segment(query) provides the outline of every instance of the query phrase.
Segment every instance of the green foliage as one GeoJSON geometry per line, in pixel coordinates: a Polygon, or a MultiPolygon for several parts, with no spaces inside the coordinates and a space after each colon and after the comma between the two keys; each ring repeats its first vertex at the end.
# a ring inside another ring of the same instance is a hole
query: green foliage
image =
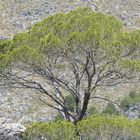
{"type": "Polygon", "coordinates": [[[122,60],[121,63],[121,65],[127,69],[130,68],[133,70],[137,70],[138,72],[140,69],[140,61],[138,60],[122,60]]]}
{"type": "Polygon", "coordinates": [[[133,102],[132,98],[128,96],[129,97],[125,97],[121,102],[121,106],[124,108],[129,108],[129,105],[133,103],[133,102]]]}
{"type": "Polygon", "coordinates": [[[29,126],[28,127],[24,133],[23,136],[25,140],[35,140],[36,138],[40,138],[44,137],[48,140],[76,140],[76,136],[75,127],[72,123],[63,121],[57,121],[59,122],[49,123],[37,123],[39,122],[34,123],[29,126]]]}
{"type": "Polygon", "coordinates": [[[0,70],[6,69],[4,68],[9,66],[8,65],[12,62],[11,61],[10,57],[7,56],[9,55],[4,54],[0,54],[0,70]]]}
{"type": "Polygon", "coordinates": [[[74,96],[70,95],[69,95],[65,97],[65,104],[68,109],[72,112],[74,112],[75,106],[75,100],[74,96]]]}
{"type": "Polygon", "coordinates": [[[136,91],[132,90],[131,90],[129,94],[129,98],[130,97],[133,99],[139,95],[136,91]]]}
{"type": "Polygon", "coordinates": [[[92,106],[87,110],[89,111],[87,111],[89,115],[93,115],[98,114],[98,110],[93,106],[92,106]]]}
{"type": "Polygon", "coordinates": [[[114,104],[112,103],[108,103],[106,107],[105,108],[102,113],[105,114],[114,115],[118,113],[114,104]]]}
{"type": "Polygon", "coordinates": [[[57,113],[57,115],[55,117],[55,121],[60,121],[64,120],[63,115],[62,117],[61,113],[57,113]]]}
{"type": "Polygon", "coordinates": [[[140,92],[132,91],[131,91],[129,95],[130,96],[125,97],[121,102],[122,109],[123,108],[127,108],[125,109],[129,108],[129,105],[132,104],[140,103],[140,92]]]}
{"type": "Polygon", "coordinates": [[[81,136],[81,139],[84,140],[98,140],[100,137],[100,139],[109,140],[117,140],[121,139],[132,140],[139,140],[140,138],[140,120],[130,120],[124,117],[118,116],[111,117],[103,116],[95,115],[97,116],[92,116],[78,123],[77,126],[75,126],[71,123],[69,122],[61,121],[49,123],[34,123],[28,126],[26,130],[23,135],[25,140],[35,140],[35,139],[43,137],[47,139],[48,140],[79,140],[81,136]]]}
{"type": "Polygon", "coordinates": [[[0,40],[0,55],[2,53],[6,54],[5,53],[11,49],[12,48],[8,48],[10,45],[11,41],[7,40],[0,40]]]}
{"type": "Polygon", "coordinates": [[[38,50],[30,47],[28,46],[22,46],[19,48],[17,48],[13,50],[10,54],[11,54],[10,57],[11,55],[11,59],[14,59],[12,60],[17,62],[18,62],[18,61],[26,63],[27,63],[31,64],[29,63],[41,62],[41,55],[38,54],[38,50]]]}
{"type": "Polygon", "coordinates": [[[89,118],[78,123],[78,129],[83,140],[98,140],[99,138],[102,139],[108,140],[112,140],[127,139],[125,140],[132,139],[139,140],[140,136],[139,131],[140,133],[140,126],[139,128],[140,123],[139,120],[133,121],[131,121],[126,118],[118,116],[111,117],[103,116],[91,116],[93,117],[89,117],[89,118]]]}
{"type": "Polygon", "coordinates": [[[7,51],[7,53],[6,54],[2,53],[0,53],[0,70],[5,69],[10,64],[13,62],[22,62],[28,64],[34,63],[41,64],[42,58],[42,57],[38,52],[37,50],[32,48],[28,46],[21,46],[20,48],[16,48],[11,51],[7,51]]]}
{"type": "MultiPolygon", "coordinates": [[[[25,57],[25,50],[20,52],[22,58],[15,60],[23,62],[28,62],[30,58],[34,59],[33,63],[37,61],[37,58],[43,55],[42,64],[45,64],[47,59],[53,58],[60,53],[61,55],[65,52],[79,52],[81,55],[85,49],[90,50],[99,48],[98,54],[105,56],[109,59],[114,59],[114,61],[119,60],[118,64],[123,64],[126,68],[129,66],[139,69],[140,65],[138,60],[133,61],[133,60],[126,59],[120,60],[119,57],[126,52],[128,52],[132,49],[138,49],[140,42],[140,31],[135,31],[131,33],[127,33],[123,32],[122,27],[122,23],[114,17],[105,15],[101,13],[94,13],[91,8],[87,7],[82,7],[77,9],[66,14],[62,13],[59,13],[53,16],[50,16],[42,21],[33,26],[28,32],[18,34],[14,36],[10,44],[8,44],[9,48],[13,49],[9,51],[15,51],[14,49],[21,49],[28,47],[29,51],[28,53],[28,57],[25,57]],[[36,57],[31,57],[33,54],[31,50],[36,51],[36,57]]],[[[7,58],[4,63],[3,66],[7,67],[7,58]]],[[[8,53],[7,52],[7,57],[10,57],[8,53]]],[[[0,52],[2,48],[4,47],[0,47],[0,52]]],[[[0,46],[4,46],[3,45],[0,44],[0,46]]]]}

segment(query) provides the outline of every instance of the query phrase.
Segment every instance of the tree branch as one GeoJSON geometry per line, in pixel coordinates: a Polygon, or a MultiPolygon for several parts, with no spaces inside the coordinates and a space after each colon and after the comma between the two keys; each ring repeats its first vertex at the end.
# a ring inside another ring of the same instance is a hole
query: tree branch
{"type": "Polygon", "coordinates": [[[111,100],[104,97],[97,96],[93,96],[89,98],[91,99],[89,100],[94,99],[99,99],[107,101],[117,105],[120,109],[121,107],[118,103],[114,102],[111,100]]]}

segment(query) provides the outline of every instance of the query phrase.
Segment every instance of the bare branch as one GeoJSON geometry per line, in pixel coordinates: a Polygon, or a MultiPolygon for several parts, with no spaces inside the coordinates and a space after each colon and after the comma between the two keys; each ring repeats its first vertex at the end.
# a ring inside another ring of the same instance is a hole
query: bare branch
{"type": "Polygon", "coordinates": [[[89,98],[91,99],[89,100],[94,99],[98,99],[107,101],[112,103],[116,105],[120,108],[122,107],[117,103],[111,100],[104,97],[97,96],[93,96],[89,98]]]}
{"type": "Polygon", "coordinates": [[[63,110],[59,108],[54,106],[54,105],[48,103],[41,97],[39,97],[40,101],[41,101],[48,106],[52,108],[62,112],[63,110]]]}

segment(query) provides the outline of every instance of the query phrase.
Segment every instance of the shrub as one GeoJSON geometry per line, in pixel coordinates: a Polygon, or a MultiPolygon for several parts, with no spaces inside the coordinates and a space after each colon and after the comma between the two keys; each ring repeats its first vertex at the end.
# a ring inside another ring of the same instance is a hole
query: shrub
{"type": "Polygon", "coordinates": [[[118,114],[118,113],[114,104],[112,103],[108,103],[106,107],[105,108],[102,113],[105,114],[113,115],[114,113],[114,115],[117,114],[118,114]]]}
{"type": "Polygon", "coordinates": [[[93,106],[91,106],[88,110],[88,114],[91,115],[98,114],[98,110],[93,106]]]}
{"type": "Polygon", "coordinates": [[[133,101],[131,97],[125,97],[121,102],[121,107],[127,109],[129,108],[129,105],[133,103],[133,101]]]}
{"type": "Polygon", "coordinates": [[[140,93],[135,91],[131,91],[129,94],[129,96],[125,97],[121,102],[121,107],[123,108],[127,108],[125,109],[129,108],[129,105],[132,104],[140,103],[140,93]]]}
{"type": "Polygon", "coordinates": [[[63,116],[59,113],[57,113],[57,115],[55,117],[55,121],[58,121],[63,120],[63,116]]]}
{"type": "Polygon", "coordinates": [[[12,50],[11,49],[10,47],[9,49],[10,41],[8,40],[0,40],[0,53],[5,53],[9,50],[8,49],[12,50]]]}
{"type": "Polygon", "coordinates": [[[136,120],[130,120],[124,117],[119,116],[115,116],[111,117],[107,116],[95,115],[97,116],[93,116],[86,118],[88,119],[83,120],[76,125],[78,126],[73,125],[71,122],[61,121],[50,123],[34,123],[28,126],[26,130],[23,135],[24,139],[25,140],[35,140],[39,139],[48,140],[94,140],[102,140],[100,139],[107,140],[139,140],[140,138],[140,119],[136,120]]]}
{"type": "Polygon", "coordinates": [[[72,112],[74,112],[75,106],[75,100],[74,96],[70,95],[69,95],[65,97],[65,103],[68,109],[72,112]]]}
{"type": "Polygon", "coordinates": [[[138,95],[135,91],[130,91],[129,96],[129,97],[134,98],[138,95]]]}
{"type": "Polygon", "coordinates": [[[81,139],[84,140],[102,140],[100,139],[107,140],[123,140],[121,139],[130,140],[139,140],[140,138],[140,133],[139,135],[140,129],[140,122],[139,120],[135,121],[129,120],[126,118],[118,116],[114,117],[100,116],[94,116],[90,117],[89,118],[78,123],[78,129],[80,133],[81,139]]]}
{"type": "Polygon", "coordinates": [[[42,123],[37,122],[30,125],[29,125],[23,135],[24,140],[32,140],[39,139],[56,140],[76,140],[76,134],[75,127],[72,123],[63,121],[60,121],[51,123],[46,123],[42,122],[42,123]]]}

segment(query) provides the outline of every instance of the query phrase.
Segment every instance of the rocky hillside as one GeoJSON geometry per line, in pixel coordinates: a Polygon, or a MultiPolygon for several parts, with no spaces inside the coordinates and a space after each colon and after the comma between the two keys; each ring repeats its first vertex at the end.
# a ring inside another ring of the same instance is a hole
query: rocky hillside
{"type": "Polygon", "coordinates": [[[140,1],[138,0],[62,0],[33,0],[0,0],[0,36],[5,36],[10,37],[14,34],[28,29],[32,24],[34,24],[42,19],[47,17],[48,15],[53,14],[59,11],[64,11],[66,12],[75,8],[75,7],[82,6],[91,6],[94,10],[98,11],[102,11],[108,14],[110,14],[114,15],[123,21],[125,25],[129,28],[139,28],[140,26],[140,1]]]}

